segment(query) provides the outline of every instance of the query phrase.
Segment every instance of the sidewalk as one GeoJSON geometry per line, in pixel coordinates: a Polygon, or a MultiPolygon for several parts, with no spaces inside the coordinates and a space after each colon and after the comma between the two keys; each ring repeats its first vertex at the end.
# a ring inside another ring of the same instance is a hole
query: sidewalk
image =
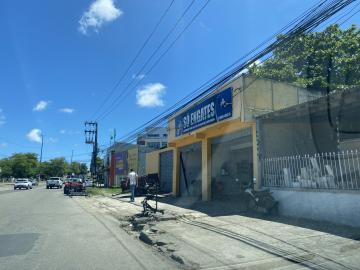
{"type": "Polygon", "coordinates": [[[214,201],[205,203],[171,198],[161,199],[165,202],[159,203],[159,208],[166,211],[164,215],[158,214],[151,217],[142,217],[138,216],[142,209],[141,204],[142,198],[136,198],[135,203],[129,203],[129,198],[120,196],[110,198],[97,196],[89,199],[79,198],[82,202],[114,216],[120,221],[120,226],[129,233],[168,257],[176,261],[182,266],[189,269],[309,269],[360,269],[360,229],[331,224],[315,222],[307,220],[298,220],[282,217],[269,219],[259,214],[250,216],[245,214],[234,207],[234,203],[214,201]]]}
{"type": "Polygon", "coordinates": [[[13,189],[14,185],[14,183],[4,182],[0,182],[0,192],[3,191],[5,191],[13,189]]]}

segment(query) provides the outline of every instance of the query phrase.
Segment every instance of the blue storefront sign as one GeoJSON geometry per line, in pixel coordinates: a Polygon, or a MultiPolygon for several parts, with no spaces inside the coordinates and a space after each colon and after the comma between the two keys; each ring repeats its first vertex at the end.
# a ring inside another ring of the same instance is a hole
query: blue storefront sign
{"type": "Polygon", "coordinates": [[[127,151],[122,151],[124,152],[119,152],[115,154],[116,164],[116,174],[119,175],[126,175],[127,173],[127,151]]]}
{"type": "Polygon", "coordinates": [[[200,128],[223,120],[232,117],[232,88],[228,88],[211,97],[198,104],[175,118],[175,128],[176,126],[175,135],[180,136],[184,134],[200,128]]]}

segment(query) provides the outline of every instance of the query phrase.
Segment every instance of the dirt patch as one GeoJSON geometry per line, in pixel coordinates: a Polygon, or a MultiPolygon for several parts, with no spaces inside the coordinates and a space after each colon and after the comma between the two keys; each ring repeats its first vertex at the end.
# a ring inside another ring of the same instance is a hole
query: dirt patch
{"type": "Polygon", "coordinates": [[[169,214],[165,215],[159,214],[155,214],[144,216],[141,214],[135,214],[135,215],[126,217],[122,217],[118,219],[120,222],[120,227],[126,231],[129,234],[137,238],[144,243],[177,263],[183,268],[188,269],[196,269],[195,264],[185,259],[181,255],[177,254],[178,248],[174,245],[172,237],[164,231],[158,228],[157,226],[159,222],[169,222],[177,220],[179,218],[174,215],[169,214]]]}

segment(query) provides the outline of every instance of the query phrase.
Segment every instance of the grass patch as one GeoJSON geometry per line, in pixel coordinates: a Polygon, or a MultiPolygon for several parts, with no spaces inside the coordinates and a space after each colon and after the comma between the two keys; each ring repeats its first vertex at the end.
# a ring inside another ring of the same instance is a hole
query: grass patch
{"type": "Polygon", "coordinates": [[[94,195],[111,196],[114,194],[118,194],[122,192],[122,189],[120,188],[111,188],[93,187],[88,187],[86,189],[88,193],[94,195]]]}

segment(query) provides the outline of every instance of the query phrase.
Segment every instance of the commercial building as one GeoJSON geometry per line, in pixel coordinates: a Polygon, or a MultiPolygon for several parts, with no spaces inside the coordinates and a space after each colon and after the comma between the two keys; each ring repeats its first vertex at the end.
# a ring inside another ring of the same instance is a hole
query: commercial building
{"type": "Polygon", "coordinates": [[[168,186],[171,182],[173,195],[180,197],[191,197],[204,200],[223,198],[239,198],[241,185],[255,182],[255,188],[265,187],[271,189],[280,206],[280,214],[322,220],[360,227],[360,180],[360,123],[357,119],[360,114],[360,89],[344,90],[325,95],[287,84],[243,75],[223,85],[204,98],[188,105],[180,110],[168,121],[169,138],[169,147],[147,154],[147,172],[152,173],[158,172],[163,185],[168,186]]]}
{"type": "Polygon", "coordinates": [[[360,122],[357,118],[360,114],[360,89],[338,91],[312,101],[257,117],[259,144],[258,148],[261,159],[262,185],[271,189],[276,199],[280,201],[280,212],[285,215],[323,220],[355,226],[360,226],[360,196],[360,122]]]}
{"type": "Polygon", "coordinates": [[[256,178],[256,186],[259,187],[260,168],[259,163],[256,121],[255,117],[262,114],[286,108],[317,98],[319,95],[289,84],[243,75],[227,82],[202,99],[187,105],[176,113],[168,122],[168,142],[169,148],[148,155],[147,171],[158,171],[161,179],[165,169],[163,163],[172,158],[171,171],[173,195],[200,198],[207,200],[214,198],[233,198],[240,194],[241,185],[250,183],[256,178]]]}
{"type": "Polygon", "coordinates": [[[159,149],[167,147],[167,143],[168,139],[167,140],[168,135],[167,130],[165,127],[150,127],[146,128],[144,133],[138,136],[137,140],[137,144],[140,145],[145,146],[149,148],[155,149],[159,149]]]}
{"type": "Polygon", "coordinates": [[[160,181],[160,191],[164,193],[171,193],[173,188],[173,149],[168,147],[160,150],[152,151],[146,154],[146,174],[158,173],[160,181]]]}
{"type": "Polygon", "coordinates": [[[105,176],[105,185],[111,187],[119,187],[121,184],[121,180],[127,177],[128,174],[131,168],[141,176],[145,174],[145,163],[146,153],[150,151],[151,149],[145,146],[119,142],[112,146],[107,149],[107,153],[104,160],[105,164],[105,168],[107,168],[105,176]]]}

